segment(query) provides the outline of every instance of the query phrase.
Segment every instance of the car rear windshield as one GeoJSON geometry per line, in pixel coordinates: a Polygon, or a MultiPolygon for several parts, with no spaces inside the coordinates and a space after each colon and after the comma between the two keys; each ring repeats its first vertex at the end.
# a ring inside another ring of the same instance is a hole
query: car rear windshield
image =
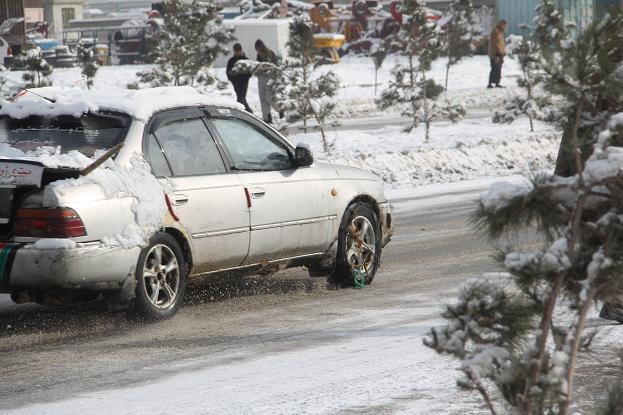
{"type": "Polygon", "coordinates": [[[106,150],[116,145],[124,139],[130,122],[130,118],[119,114],[97,113],[89,113],[79,117],[67,116],[49,117],[33,116],[22,119],[15,119],[4,116],[0,118],[0,153],[4,143],[25,153],[33,152],[43,147],[53,147],[62,154],[75,150],[91,158],[97,150],[106,150]]]}

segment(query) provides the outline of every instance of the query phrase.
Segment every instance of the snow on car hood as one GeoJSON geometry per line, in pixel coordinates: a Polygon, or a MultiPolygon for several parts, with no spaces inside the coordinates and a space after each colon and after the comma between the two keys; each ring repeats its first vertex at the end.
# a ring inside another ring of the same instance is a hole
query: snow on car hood
{"type": "Polygon", "coordinates": [[[18,97],[13,101],[0,100],[0,114],[20,119],[33,115],[51,117],[64,115],[79,116],[87,112],[104,111],[113,111],[127,114],[140,121],[147,121],[155,112],[178,107],[204,105],[238,109],[245,109],[242,105],[228,98],[201,94],[191,87],[187,86],[179,87],[163,87],[138,90],[116,90],[106,91],[98,90],[94,91],[75,88],[69,88],[49,87],[30,89],[31,93],[26,93],[18,97]]]}

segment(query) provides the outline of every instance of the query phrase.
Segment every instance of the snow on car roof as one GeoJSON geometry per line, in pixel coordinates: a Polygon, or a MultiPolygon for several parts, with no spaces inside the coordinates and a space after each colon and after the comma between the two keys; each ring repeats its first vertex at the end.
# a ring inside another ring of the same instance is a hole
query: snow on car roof
{"type": "Polygon", "coordinates": [[[113,111],[127,114],[138,120],[147,121],[155,112],[178,107],[206,105],[244,110],[242,105],[228,98],[201,94],[188,85],[177,87],[162,87],[137,90],[112,90],[108,91],[71,88],[50,87],[30,89],[31,93],[27,93],[11,101],[0,100],[0,115],[6,115],[12,118],[25,118],[29,116],[42,116],[51,117],[65,115],[80,116],[86,112],[103,111],[113,111]],[[56,101],[52,102],[41,97],[45,97],[56,101]]]}

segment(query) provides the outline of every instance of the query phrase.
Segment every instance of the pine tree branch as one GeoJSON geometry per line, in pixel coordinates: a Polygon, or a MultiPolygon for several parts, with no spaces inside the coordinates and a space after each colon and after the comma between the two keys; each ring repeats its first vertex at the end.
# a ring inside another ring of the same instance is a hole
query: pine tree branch
{"type": "Polygon", "coordinates": [[[480,379],[474,374],[472,369],[467,369],[466,373],[470,381],[474,384],[476,388],[483,398],[489,410],[492,415],[497,415],[497,413],[490,398],[488,393],[480,381],[480,379]]]}
{"type": "Polygon", "coordinates": [[[536,341],[536,348],[537,352],[535,360],[531,357],[529,368],[529,375],[524,388],[520,410],[522,415],[531,415],[533,412],[533,401],[531,393],[531,388],[539,383],[541,374],[545,364],[546,346],[549,332],[551,325],[553,312],[564,278],[564,274],[559,273],[554,280],[554,285],[546,303],[539,326],[540,331],[536,341]]]}
{"type": "Polygon", "coordinates": [[[597,291],[594,287],[588,291],[585,302],[582,305],[579,311],[578,322],[575,328],[573,336],[573,341],[571,347],[566,379],[567,387],[567,393],[566,398],[562,402],[559,411],[559,415],[566,415],[568,414],[573,395],[573,384],[577,360],[577,356],[582,338],[582,333],[586,324],[587,315],[594,298],[597,291]]]}

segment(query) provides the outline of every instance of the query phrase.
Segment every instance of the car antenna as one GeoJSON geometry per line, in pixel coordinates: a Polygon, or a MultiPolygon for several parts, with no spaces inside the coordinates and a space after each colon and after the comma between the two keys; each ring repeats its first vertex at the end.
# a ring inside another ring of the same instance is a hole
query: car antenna
{"type": "Polygon", "coordinates": [[[52,103],[56,103],[56,100],[36,93],[32,91],[27,89],[24,89],[14,95],[10,98],[9,99],[10,102],[13,102],[18,98],[23,95],[27,93],[29,93],[44,99],[52,103]]]}

